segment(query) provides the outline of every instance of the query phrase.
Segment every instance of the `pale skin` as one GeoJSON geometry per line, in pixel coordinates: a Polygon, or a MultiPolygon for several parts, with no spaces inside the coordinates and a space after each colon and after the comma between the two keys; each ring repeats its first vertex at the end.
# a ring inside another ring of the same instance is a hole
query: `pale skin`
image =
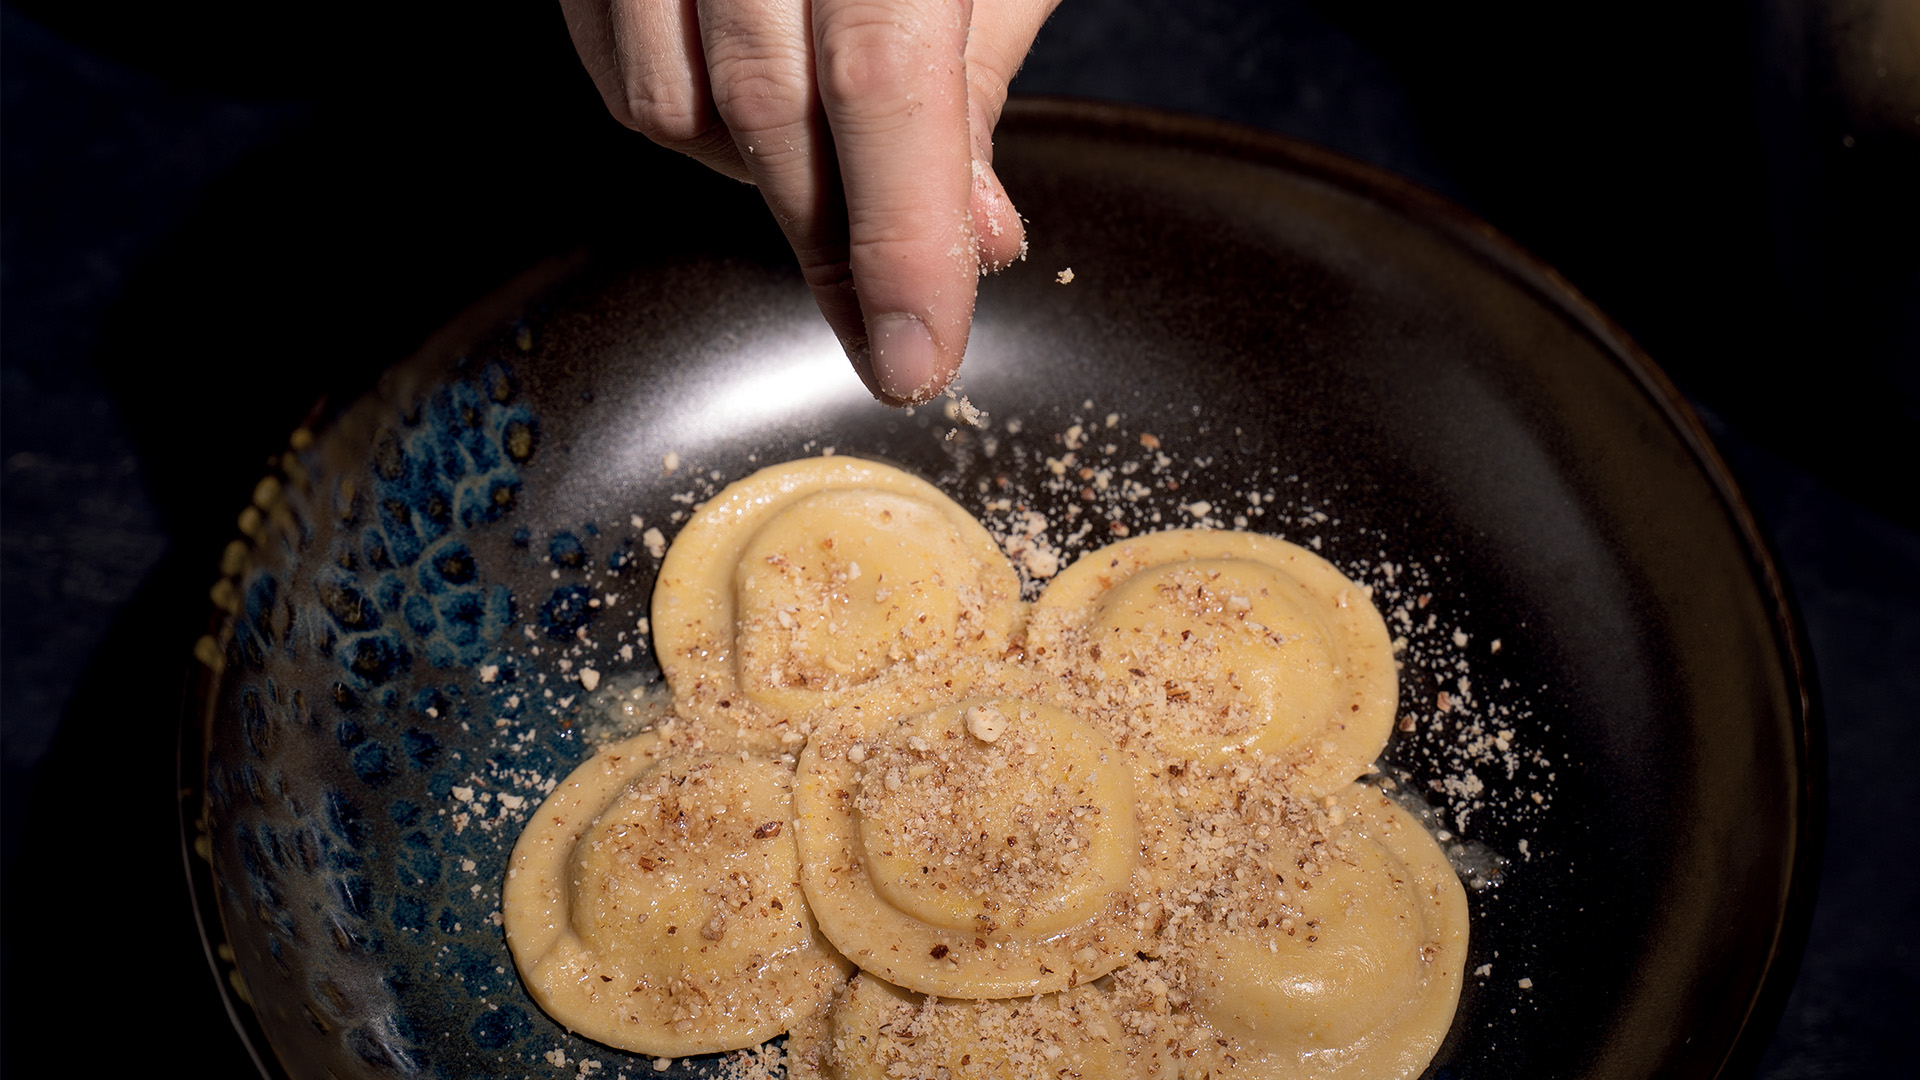
{"type": "Polygon", "coordinates": [[[574,44],[614,118],[662,145],[678,150],[733,178],[757,185],[790,242],[815,299],[864,384],[879,400],[895,406],[923,402],[944,391],[957,374],[970,332],[978,277],[1020,258],[1026,241],[1021,221],[992,167],[992,138],[1013,76],[1058,0],[560,0],[574,44]]]}

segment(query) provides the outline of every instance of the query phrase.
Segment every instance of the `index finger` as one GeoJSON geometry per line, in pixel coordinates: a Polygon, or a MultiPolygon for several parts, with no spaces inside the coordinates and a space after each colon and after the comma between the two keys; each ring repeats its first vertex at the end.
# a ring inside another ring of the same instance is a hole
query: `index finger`
{"type": "Polygon", "coordinates": [[[874,387],[897,403],[922,402],[942,391],[958,371],[971,323],[980,264],[971,223],[971,148],[965,54],[971,11],[970,0],[815,0],[814,25],[819,91],[837,154],[847,206],[850,270],[868,335],[868,363],[874,387]]]}

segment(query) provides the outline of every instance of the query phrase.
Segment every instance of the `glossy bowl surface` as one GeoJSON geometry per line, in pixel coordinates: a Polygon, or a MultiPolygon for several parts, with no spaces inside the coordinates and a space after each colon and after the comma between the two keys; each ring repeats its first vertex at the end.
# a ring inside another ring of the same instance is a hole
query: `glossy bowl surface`
{"type": "MultiPolygon", "coordinates": [[[[872,404],[846,367],[781,245],[747,199],[726,190],[591,253],[538,268],[448,329],[361,400],[323,418],[282,456],[220,595],[233,616],[206,646],[182,774],[208,856],[194,877],[209,936],[230,946],[243,1028],[269,1071],[300,1077],[551,1075],[599,1060],[603,1075],[656,1075],[650,1062],[567,1035],[519,986],[496,917],[513,839],[547,787],[588,755],[614,696],[659,679],[643,626],[659,551],[696,503],[761,465],[828,451],[888,460],[939,484],[1005,536],[1029,532],[1068,558],[1126,532],[1201,523],[1268,531],[1314,547],[1369,585],[1403,643],[1400,727],[1384,758],[1386,772],[1429,804],[1468,872],[1499,880],[1472,893],[1472,973],[1431,1077],[1709,1077],[1756,1054],[1787,987],[1807,916],[1820,781],[1806,678],[1789,612],[1751,519],[1696,421],[1646,356],[1547,269],[1459,209],[1378,171],[1271,135],[1125,108],[1029,101],[1014,108],[999,137],[999,170],[1030,221],[1031,258],[983,285],[964,386],[988,425],[970,429],[938,406],[898,413],[872,404]]],[[[664,1075],[705,1075],[697,1060],[664,1075]]]]}

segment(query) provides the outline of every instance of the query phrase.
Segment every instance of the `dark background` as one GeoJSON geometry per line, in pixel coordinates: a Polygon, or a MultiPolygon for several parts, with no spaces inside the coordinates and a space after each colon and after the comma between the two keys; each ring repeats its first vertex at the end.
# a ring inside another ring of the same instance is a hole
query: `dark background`
{"type": "MultiPolygon", "coordinates": [[[[173,704],[221,547],[264,464],[318,398],[351,396],[453,314],[534,261],[608,229],[673,218],[656,193],[694,179],[691,166],[619,128],[604,113],[551,3],[139,4],[0,4],[0,588],[0,718],[4,718],[4,1060],[7,1070],[142,1061],[191,1045],[205,1076],[248,1074],[192,929],[172,815],[173,704]],[[77,1045],[54,1025],[106,999],[132,1027],[125,1044],[77,1045]]],[[[1297,135],[1399,172],[1463,204],[1551,263],[1639,339],[1697,405],[1749,497],[1798,604],[1822,689],[1832,792],[1821,890],[1803,964],[1757,1074],[1769,1078],[1888,1076],[1919,1072],[1920,940],[1916,785],[1907,775],[1920,740],[1920,68],[1920,5],[1907,0],[1436,4],[1411,0],[1069,0],[1042,34],[1016,91],[1094,96],[1204,113],[1297,135]]]]}

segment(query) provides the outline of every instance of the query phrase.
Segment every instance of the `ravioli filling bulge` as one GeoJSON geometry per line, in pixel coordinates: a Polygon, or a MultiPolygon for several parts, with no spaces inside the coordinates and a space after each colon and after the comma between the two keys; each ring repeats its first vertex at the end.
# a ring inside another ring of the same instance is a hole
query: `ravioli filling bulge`
{"type": "Polygon", "coordinates": [[[819,937],[798,884],[798,854],[791,834],[791,772],[771,759],[701,753],[661,754],[658,736],[642,735],[582,765],[588,780],[556,792],[516,847],[504,912],[516,964],[535,999],[575,1030],[616,1047],[656,1054],[704,1053],[765,1041],[820,1006],[845,976],[845,962],[819,937]]]}
{"type": "Polygon", "coordinates": [[[824,934],[856,964],[894,983],[927,993],[970,998],[1001,997],[1063,989],[1098,977],[1129,959],[1141,939],[1131,910],[1140,860],[1139,822],[1129,762],[1105,735],[1056,706],[1010,698],[981,698],[955,703],[896,721],[817,731],[800,758],[795,801],[804,888],[824,934]]]}
{"type": "Polygon", "coordinates": [[[844,689],[867,682],[893,665],[943,658],[956,644],[979,637],[979,588],[971,579],[969,552],[945,518],[918,500],[869,489],[840,489],[813,494],[789,507],[760,529],[742,551],[735,575],[736,659],[740,683],[751,696],[775,704],[790,704],[783,691],[844,689]]]}
{"type": "Polygon", "coordinates": [[[577,1033],[640,1054],[676,1056],[747,1047],[788,1031],[790,1074],[845,1080],[944,1075],[963,1080],[1081,1077],[1409,1080],[1428,1065],[1450,1025],[1466,963],[1465,893],[1428,832],[1359,777],[1387,743],[1398,693],[1392,644],[1365,591],[1320,556],[1270,536],[1182,529],[1125,540],[1086,555],[1052,580],[1028,613],[1011,566],[976,520],[931,485],[878,463],[827,457],[772,467],[729,486],[694,515],[663,561],[653,604],[656,648],[674,698],[674,719],[659,730],[602,749],[549,797],[517,844],[503,897],[507,937],[524,982],[541,1007],[577,1033]]]}
{"type": "Polygon", "coordinates": [[[1277,751],[1318,733],[1340,697],[1340,658],[1333,636],[1315,612],[1297,596],[1300,586],[1271,567],[1244,558],[1179,561],[1145,570],[1120,583],[1103,597],[1089,626],[1088,639],[1099,650],[1098,667],[1109,680],[1149,679],[1174,707],[1167,714],[1178,725],[1158,735],[1171,750],[1193,757],[1250,747],[1277,751]]]}
{"type": "Polygon", "coordinates": [[[866,753],[853,809],[858,819],[863,864],[880,900],[928,925],[953,930],[973,930],[1006,924],[1041,936],[1083,922],[1131,880],[1138,842],[1131,782],[1124,761],[1108,739],[1055,708],[1010,701],[981,701],[943,709],[905,722],[866,753]]]}

